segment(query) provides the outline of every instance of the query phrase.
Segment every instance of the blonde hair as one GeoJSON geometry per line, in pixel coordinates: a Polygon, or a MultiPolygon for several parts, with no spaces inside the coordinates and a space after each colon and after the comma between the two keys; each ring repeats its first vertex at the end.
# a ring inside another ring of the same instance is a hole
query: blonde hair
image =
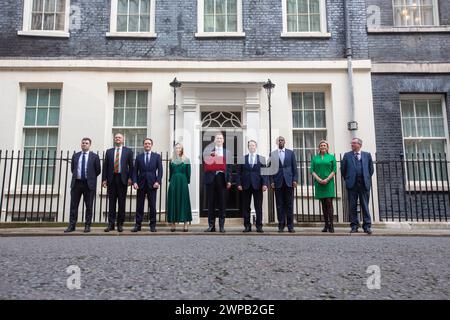
{"type": "Polygon", "coordinates": [[[320,145],[324,143],[327,145],[326,153],[329,153],[329,143],[325,140],[321,140],[318,145],[318,151],[320,154],[320,145]]]}
{"type": "Polygon", "coordinates": [[[184,152],[184,146],[180,143],[176,143],[173,150],[172,160],[180,159],[180,160],[184,161],[186,158],[184,152]],[[181,154],[179,157],[176,152],[176,147],[179,146],[180,146],[181,150],[181,154]]]}

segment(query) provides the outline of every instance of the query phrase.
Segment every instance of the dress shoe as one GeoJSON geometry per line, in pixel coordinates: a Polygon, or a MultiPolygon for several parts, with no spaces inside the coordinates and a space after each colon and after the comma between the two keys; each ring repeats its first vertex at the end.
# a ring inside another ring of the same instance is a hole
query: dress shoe
{"type": "Polygon", "coordinates": [[[251,228],[245,227],[246,228],[242,231],[245,233],[251,232],[251,228]]]}
{"type": "Polygon", "coordinates": [[[154,232],[152,233],[156,232],[156,227],[154,226],[150,226],[150,232],[154,232]]]}
{"type": "Polygon", "coordinates": [[[183,232],[188,232],[188,229],[187,228],[183,228],[183,232]]]}
{"type": "Polygon", "coordinates": [[[141,225],[138,225],[136,224],[131,231],[131,232],[135,233],[141,231],[141,225]]]}
{"type": "Polygon", "coordinates": [[[90,233],[91,229],[89,224],[86,224],[84,229],[84,233],[90,233]]]}
{"type": "Polygon", "coordinates": [[[358,233],[358,228],[351,228],[350,233],[358,233]]]}
{"type": "Polygon", "coordinates": [[[108,232],[116,230],[115,229],[115,228],[114,224],[109,224],[104,230],[104,232],[108,232]]]}
{"type": "Polygon", "coordinates": [[[117,231],[121,233],[122,231],[123,233],[123,225],[122,224],[118,224],[117,227],[117,231]]]}
{"type": "Polygon", "coordinates": [[[293,229],[289,229],[288,232],[291,233],[295,233],[295,230],[293,229]]]}
{"type": "Polygon", "coordinates": [[[209,227],[204,231],[207,232],[215,232],[216,231],[215,227],[209,227]]]}
{"type": "Polygon", "coordinates": [[[330,226],[328,230],[330,233],[334,233],[335,231],[334,230],[334,226],[330,226]]]}
{"type": "Polygon", "coordinates": [[[368,228],[364,230],[365,233],[369,235],[373,234],[372,233],[372,232],[371,228],[368,228]]]}
{"type": "Polygon", "coordinates": [[[225,233],[225,231],[224,227],[220,227],[219,229],[220,233],[225,233]]]}
{"type": "Polygon", "coordinates": [[[63,232],[65,233],[69,233],[75,231],[76,229],[75,225],[69,225],[68,228],[63,232]]]}
{"type": "Polygon", "coordinates": [[[171,228],[170,230],[171,232],[175,232],[177,230],[175,228],[171,228]]]}
{"type": "Polygon", "coordinates": [[[278,231],[278,233],[283,233],[284,232],[284,228],[279,228],[278,231]]]}
{"type": "Polygon", "coordinates": [[[328,232],[329,228],[327,225],[322,229],[321,233],[322,232],[325,232],[323,233],[328,232]]]}
{"type": "Polygon", "coordinates": [[[256,232],[259,233],[263,233],[264,232],[262,228],[258,228],[256,232]]]}

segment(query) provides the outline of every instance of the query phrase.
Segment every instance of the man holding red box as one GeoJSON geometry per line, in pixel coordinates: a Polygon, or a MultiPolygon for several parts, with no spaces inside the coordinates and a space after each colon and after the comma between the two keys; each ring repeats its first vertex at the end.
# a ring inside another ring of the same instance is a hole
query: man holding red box
{"type": "Polygon", "coordinates": [[[219,231],[222,233],[226,232],[224,228],[226,207],[226,190],[231,188],[231,164],[227,164],[227,159],[230,160],[231,156],[227,150],[223,147],[224,141],[224,137],[222,133],[216,134],[214,142],[215,146],[209,155],[204,156],[204,182],[206,186],[206,194],[208,206],[208,228],[204,232],[215,232],[215,219],[216,221],[215,206],[216,202],[219,212],[219,231]]]}

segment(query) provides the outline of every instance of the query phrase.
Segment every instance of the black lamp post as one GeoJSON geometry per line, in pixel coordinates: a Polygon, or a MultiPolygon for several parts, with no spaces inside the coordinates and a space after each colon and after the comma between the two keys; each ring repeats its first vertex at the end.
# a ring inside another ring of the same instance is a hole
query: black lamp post
{"type": "Polygon", "coordinates": [[[266,91],[268,99],[268,103],[269,119],[269,155],[271,151],[271,147],[270,146],[272,142],[271,122],[271,97],[272,91],[275,86],[275,84],[271,82],[271,81],[269,78],[268,80],[263,86],[266,91]]]}
{"type": "Polygon", "coordinates": [[[173,146],[175,146],[176,142],[176,138],[175,134],[176,130],[176,92],[177,88],[180,88],[182,84],[175,77],[173,81],[170,84],[174,91],[174,109],[173,128],[173,146]]]}

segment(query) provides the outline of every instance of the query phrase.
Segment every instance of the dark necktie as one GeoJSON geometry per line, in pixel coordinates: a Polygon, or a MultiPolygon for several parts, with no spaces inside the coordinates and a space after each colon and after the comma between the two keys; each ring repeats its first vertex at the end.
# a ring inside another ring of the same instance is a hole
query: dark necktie
{"type": "Polygon", "coordinates": [[[86,154],[84,151],[83,154],[81,168],[81,180],[86,180],[86,154]]]}
{"type": "Polygon", "coordinates": [[[147,167],[149,164],[149,152],[147,152],[146,155],[145,163],[147,167]]]}

